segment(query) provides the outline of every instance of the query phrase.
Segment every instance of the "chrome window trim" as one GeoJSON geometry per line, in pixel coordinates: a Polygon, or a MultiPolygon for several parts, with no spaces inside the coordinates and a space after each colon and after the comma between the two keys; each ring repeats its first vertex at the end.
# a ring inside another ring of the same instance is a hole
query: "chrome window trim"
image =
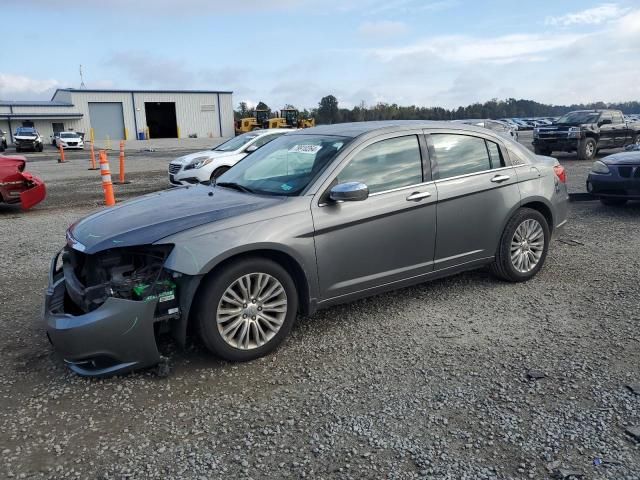
{"type": "Polygon", "coordinates": [[[429,181],[427,182],[422,182],[418,184],[414,184],[410,185],[387,190],[370,194],[369,197],[379,196],[380,195],[388,193],[396,192],[408,189],[416,188],[436,183],[433,181],[429,181]]]}
{"type": "MultiPolygon", "coordinates": [[[[432,180],[427,182],[422,182],[418,184],[414,184],[407,186],[400,187],[370,194],[368,198],[379,196],[384,194],[393,193],[404,190],[412,189],[435,184],[436,183],[432,180]]],[[[318,207],[323,207],[337,203],[343,203],[341,200],[340,202],[324,203],[318,204],[318,207]]]]}
{"type": "Polygon", "coordinates": [[[499,168],[495,169],[491,169],[460,175],[435,180],[434,183],[439,183],[451,180],[459,179],[474,176],[485,174],[491,172],[497,172],[515,168],[512,166],[506,166],[499,168]]]}

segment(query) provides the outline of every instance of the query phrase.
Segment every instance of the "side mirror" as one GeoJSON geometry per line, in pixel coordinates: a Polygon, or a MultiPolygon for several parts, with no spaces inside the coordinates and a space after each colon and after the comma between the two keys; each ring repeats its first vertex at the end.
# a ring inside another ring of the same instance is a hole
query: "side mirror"
{"type": "Polygon", "coordinates": [[[612,124],[612,120],[610,119],[604,119],[599,122],[599,125],[603,125],[612,124]]]}
{"type": "Polygon", "coordinates": [[[250,153],[256,151],[259,147],[254,144],[255,145],[252,145],[248,146],[245,150],[246,153],[250,153]]]}
{"type": "Polygon", "coordinates": [[[369,190],[367,185],[359,182],[348,182],[334,186],[330,191],[330,199],[336,202],[351,201],[362,201],[367,199],[369,195],[369,190]]]}

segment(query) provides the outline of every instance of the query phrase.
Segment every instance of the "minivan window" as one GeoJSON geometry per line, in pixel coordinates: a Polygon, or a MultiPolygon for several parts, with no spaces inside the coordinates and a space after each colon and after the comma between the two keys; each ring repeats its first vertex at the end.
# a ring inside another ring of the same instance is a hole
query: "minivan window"
{"type": "Polygon", "coordinates": [[[338,183],[357,181],[368,185],[370,194],[412,185],[422,183],[422,163],[418,140],[415,135],[411,135],[379,141],[361,150],[338,175],[338,183]]]}
{"type": "MultiPolygon", "coordinates": [[[[431,134],[435,156],[438,168],[438,178],[442,179],[489,170],[493,167],[484,138],[455,134],[431,134]]],[[[500,160],[498,158],[497,163],[496,168],[499,164],[500,160]]]]}

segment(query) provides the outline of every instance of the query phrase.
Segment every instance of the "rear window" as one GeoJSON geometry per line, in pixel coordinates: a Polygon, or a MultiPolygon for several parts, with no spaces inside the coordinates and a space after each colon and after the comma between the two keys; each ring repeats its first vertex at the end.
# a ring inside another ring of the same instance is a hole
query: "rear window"
{"type": "Polygon", "coordinates": [[[443,179],[463,175],[485,171],[491,169],[491,160],[483,138],[457,134],[432,134],[431,136],[433,143],[435,156],[438,168],[438,178],[443,179]]]}

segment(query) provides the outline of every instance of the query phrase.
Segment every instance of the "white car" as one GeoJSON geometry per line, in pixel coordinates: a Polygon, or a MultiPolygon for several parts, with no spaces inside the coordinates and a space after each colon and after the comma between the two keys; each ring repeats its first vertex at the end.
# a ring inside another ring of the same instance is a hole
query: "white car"
{"type": "Polygon", "coordinates": [[[499,135],[517,141],[518,139],[518,127],[506,121],[489,119],[467,119],[463,120],[453,120],[454,123],[461,123],[483,127],[495,131],[499,135]]]}
{"type": "Polygon", "coordinates": [[[253,131],[239,135],[211,149],[194,153],[177,158],[168,165],[169,183],[176,186],[209,182],[221,175],[246,156],[272,140],[284,134],[295,130],[288,128],[286,129],[269,129],[253,131]]]}
{"type": "Polygon", "coordinates": [[[54,138],[55,146],[59,148],[60,146],[64,149],[84,149],[84,144],[83,139],[78,133],[74,132],[59,132],[54,138]]]}

